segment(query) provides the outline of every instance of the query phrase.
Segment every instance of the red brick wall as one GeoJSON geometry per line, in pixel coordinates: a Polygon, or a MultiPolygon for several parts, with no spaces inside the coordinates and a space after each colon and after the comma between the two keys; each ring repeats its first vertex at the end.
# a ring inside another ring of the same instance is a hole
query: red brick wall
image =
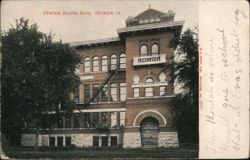
{"type": "MultiPolygon", "coordinates": [[[[164,32],[148,35],[131,36],[126,38],[126,65],[127,69],[126,76],[126,82],[128,86],[128,98],[134,97],[133,96],[133,91],[131,87],[131,86],[133,82],[133,77],[137,74],[140,78],[140,82],[144,82],[145,79],[150,76],[156,81],[160,81],[158,77],[159,75],[165,67],[164,65],[155,65],[139,67],[134,67],[133,64],[133,57],[138,57],[140,56],[139,49],[140,49],[139,42],[141,40],[151,40],[158,39],[160,40],[160,44],[159,49],[160,53],[166,53],[168,57],[174,54],[174,49],[169,47],[169,40],[173,38],[174,35],[173,32],[168,32],[166,31],[164,32]]],[[[167,81],[171,79],[170,74],[171,73],[167,71],[163,72],[167,75],[166,79],[167,81]]],[[[157,88],[155,88],[155,92],[157,93],[157,88]]],[[[144,95],[143,89],[141,95],[144,95]]],[[[173,87],[172,90],[173,92],[173,87]]]]}
{"type": "MultiPolygon", "coordinates": [[[[82,63],[80,66],[80,77],[83,76],[93,76],[94,78],[90,80],[82,80],[82,84],[80,86],[80,100],[83,100],[84,98],[84,84],[90,84],[90,95],[92,95],[92,86],[93,84],[97,84],[101,85],[101,83],[104,83],[106,79],[107,79],[109,75],[108,71],[104,72],[101,71],[101,59],[104,55],[108,56],[108,68],[110,65],[110,59],[111,55],[115,54],[117,57],[118,68],[119,66],[119,55],[124,52],[123,47],[118,43],[115,44],[103,45],[102,45],[86,48],[82,49],[78,49],[78,53],[83,57],[82,63]],[[90,64],[92,69],[92,59],[94,56],[98,56],[99,64],[99,72],[90,72],[88,73],[84,72],[84,59],[85,57],[89,57],[91,59],[90,64]]],[[[109,82],[110,83],[112,83],[117,82],[115,83],[121,82],[125,82],[125,70],[124,72],[120,72],[117,74],[115,74],[109,82]]],[[[119,87],[118,89],[118,94],[119,92],[119,87]]]]}

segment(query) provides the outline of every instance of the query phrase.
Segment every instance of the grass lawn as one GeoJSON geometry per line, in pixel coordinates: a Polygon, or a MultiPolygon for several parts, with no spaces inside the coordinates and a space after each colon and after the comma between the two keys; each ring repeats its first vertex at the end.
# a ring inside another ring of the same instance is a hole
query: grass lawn
{"type": "Polygon", "coordinates": [[[12,160],[12,158],[23,159],[39,159],[43,158],[60,159],[82,159],[111,158],[115,158],[115,159],[119,158],[123,159],[124,158],[138,158],[140,159],[151,158],[197,158],[198,156],[198,150],[194,148],[186,147],[179,149],[166,149],[162,148],[154,149],[133,149],[111,148],[98,148],[94,149],[74,148],[38,148],[40,149],[36,150],[33,148],[12,148],[6,149],[4,150],[6,155],[8,155],[12,160]]]}

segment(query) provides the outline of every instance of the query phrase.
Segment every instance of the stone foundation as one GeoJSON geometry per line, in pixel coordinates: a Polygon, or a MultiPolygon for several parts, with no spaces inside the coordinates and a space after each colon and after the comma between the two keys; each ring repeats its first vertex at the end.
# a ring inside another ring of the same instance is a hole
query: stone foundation
{"type": "MultiPolygon", "coordinates": [[[[63,137],[63,146],[66,146],[65,137],[71,137],[71,145],[75,145],[77,147],[82,147],[87,148],[92,147],[93,143],[93,136],[99,136],[99,146],[101,146],[101,138],[102,136],[106,136],[110,137],[113,136],[117,136],[117,145],[118,147],[121,143],[119,134],[108,134],[110,135],[104,134],[42,134],[44,135],[39,135],[38,146],[49,146],[49,138],[51,137],[55,137],[55,146],[57,146],[57,137],[63,137]]],[[[27,146],[32,147],[30,146],[35,146],[35,134],[22,134],[21,137],[21,146],[27,146]]],[[[109,137],[109,143],[108,141],[109,147],[111,143],[109,137]]]]}
{"type": "Polygon", "coordinates": [[[21,146],[35,146],[35,134],[22,134],[21,137],[21,146]]]}
{"type": "Polygon", "coordinates": [[[172,148],[177,148],[179,147],[178,136],[177,132],[160,132],[159,134],[158,145],[159,147],[172,148]]]}
{"type": "MultiPolygon", "coordinates": [[[[62,146],[65,146],[65,137],[71,137],[71,144],[76,146],[77,147],[81,147],[88,148],[92,147],[93,143],[93,136],[107,136],[105,133],[105,135],[97,134],[49,134],[51,135],[45,134],[47,135],[39,135],[38,146],[49,146],[49,137],[55,137],[55,146],[57,146],[57,137],[63,137],[64,141],[62,146]]],[[[173,148],[177,148],[179,147],[178,136],[177,132],[159,132],[158,147],[173,148]]],[[[122,143],[123,148],[140,148],[141,146],[141,133],[139,132],[125,132],[123,136],[123,145],[122,143]]],[[[21,139],[21,145],[23,146],[27,146],[32,147],[30,146],[35,146],[35,134],[22,134],[21,139]]],[[[121,144],[120,138],[119,134],[110,134],[109,136],[117,136],[118,144],[116,145],[120,146],[121,144]]],[[[99,146],[101,146],[101,139],[99,139],[99,146]]],[[[109,140],[109,147],[110,145],[110,138],[109,140]]]]}
{"type": "Polygon", "coordinates": [[[141,137],[140,132],[126,132],[124,133],[123,142],[123,148],[137,148],[141,147],[141,137]]]}
{"type": "Polygon", "coordinates": [[[79,147],[92,147],[92,141],[93,137],[92,139],[93,135],[91,134],[73,134],[75,135],[71,135],[72,139],[72,142],[71,143],[76,146],[79,147]]]}

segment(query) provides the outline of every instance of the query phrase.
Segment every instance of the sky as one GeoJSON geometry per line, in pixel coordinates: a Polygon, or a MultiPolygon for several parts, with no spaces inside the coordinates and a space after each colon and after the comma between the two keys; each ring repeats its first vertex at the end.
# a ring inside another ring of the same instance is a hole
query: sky
{"type": "Polygon", "coordinates": [[[1,1],[1,31],[7,31],[12,25],[15,26],[15,20],[23,17],[28,18],[30,24],[37,23],[40,32],[48,33],[52,32],[55,36],[55,40],[61,40],[66,43],[71,42],[99,39],[113,37],[118,37],[116,29],[125,27],[125,21],[128,16],[135,16],[149,8],[155,9],[164,12],[172,9],[175,13],[175,21],[184,20],[185,22],[183,29],[184,31],[188,28],[193,28],[198,25],[198,1],[185,1],[177,0],[179,1],[149,0],[81,0],[83,1],[76,0],[66,1],[32,0],[26,0],[18,1],[10,0],[10,1],[1,1]],[[63,12],[77,13],[77,15],[63,15],[63,12]],[[113,13],[113,15],[100,15],[104,12],[113,13]],[[48,16],[47,12],[54,12],[48,16]],[[79,15],[82,10],[83,15],[79,15]]]}

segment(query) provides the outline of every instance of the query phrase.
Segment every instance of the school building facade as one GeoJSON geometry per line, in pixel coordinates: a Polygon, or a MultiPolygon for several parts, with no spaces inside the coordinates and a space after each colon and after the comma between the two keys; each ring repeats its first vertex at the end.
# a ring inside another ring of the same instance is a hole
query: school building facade
{"type": "MultiPolygon", "coordinates": [[[[174,59],[174,52],[176,47],[172,42],[173,39],[180,36],[184,21],[174,21],[175,13],[170,10],[166,13],[149,8],[143,12],[134,17],[129,16],[126,20],[126,27],[117,29],[118,37],[73,43],[69,44],[76,49],[79,54],[83,56],[83,61],[76,72],[81,80],[81,84],[77,90],[72,93],[71,97],[77,104],[71,116],[63,116],[60,123],[56,124],[49,128],[40,130],[38,137],[38,146],[64,146],[91,147],[98,147],[153,148],[157,147],[176,148],[179,146],[178,139],[178,135],[174,121],[175,117],[175,112],[170,100],[175,96],[172,75],[171,65],[174,59]]],[[[36,135],[31,131],[24,131],[21,138],[22,146],[34,146],[36,135]]]]}

